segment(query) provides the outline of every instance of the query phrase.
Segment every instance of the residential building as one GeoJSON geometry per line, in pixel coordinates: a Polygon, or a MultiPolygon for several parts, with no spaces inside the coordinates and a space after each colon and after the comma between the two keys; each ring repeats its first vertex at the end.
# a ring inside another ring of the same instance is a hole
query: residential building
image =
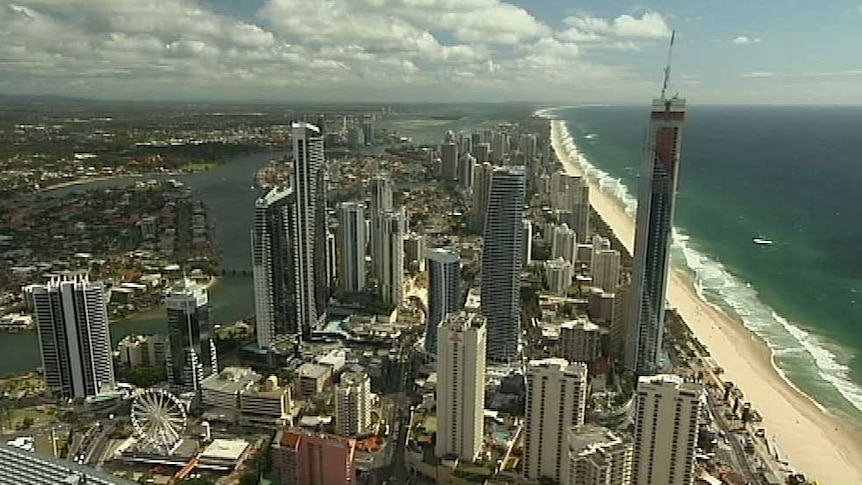
{"type": "Polygon", "coordinates": [[[556,294],[562,295],[566,294],[567,290],[571,286],[574,273],[572,264],[562,258],[559,258],[544,262],[545,278],[546,284],[549,291],[556,294]]]}
{"type": "Polygon", "coordinates": [[[480,234],[484,233],[485,223],[487,215],[491,183],[494,167],[486,161],[482,162],[480,161],[474,166],[473,187],[473,197],[471,213],[471,226],[473,230],[479,232],[480,234]]]}
{"type": "Polygon", "coordinates": [[[382,215],[393,210],[392,180],[387,172],[379,172],[373,176],[370,182],[370,200],[369,204],[370,234],[370,249],[372,262],[371,273],[378,284],[385,270],[383,253],[385,242],[382,229],[382,215]]]}
{"type": "Polygon", "coordinates": [[[564,469],[559,485],[631,485],[632,443],[607,428],[589,424],[585,424],[570,429],[567,434],[567,445],[564,458],[564,469]]]}
{"type": "Polygon", "coordinates": [[[30,285],[24,288],[26,297],[34,306],[42,364],[47,389],[52,397],[64,399],[93,396],[114,389],[115,381],[104,285],[100,282],[92,282],[85,276],[77,276],[70,279],[53,278],[46,284],[30,285]]]}
{"type": "Polygon", "coordinates": [[[483,239],[482,262],[482,312],[488,321],[488,356],[490,360],[505,362],[517,360],[520,330],[520,281],[522,237],[521,224],[525,197],[526,181],[524,167],[496,167],[492,175],[488,201],[488,212],[483,239]]]}
{"type": "Polygon", "coordinates": [[[553,229],[551,255],[551,259],[556,259],[561,258],[573,264],[577,259],[577,251],[578,247],[576,231],[571,230],[567,224],[563,223],[562,225],[554,226],[553,229]]]}
{"type": "Polygon", "coordinates": [[[490,156],[491,150],[490,143],[484,143],[481,142],[477,143],[473,143],[472,152],[471,154],[477,159],[477,163],[481,164],[492,161],[490,156]]]}
{"type": "Polygon", "coordinates": [[[169,350],[169,341],[166,335],[129,335],[120,340],[117,347],[118,356],[118,360],[120,364],[128,368],[143,366],[165,368],[167,364],[167,357],[169,350]]]}
{"type": "Polygon", "coordinates": [[[438,379],[436,391],[437,413],[437,430],[435,452],[437,457],[457,457],[462,460],[473,461],[480,451],[483,435],[483,421],[485,378],[486,328],[486,319],[478,314],[462,312],[448,314],[438,328],[437,363],[437,373],[438,379]]]}
{"type": "Polygon", "coordinates": [[[572,175],[559,171],[551,175],[551,190],[550,197],[552,209],[558,213],[558,217],[572,229],[578,237],[578,242],[584,242],[588,240],[590,231],[589,220],[590,215],[589,192],[589,186],[584,178],[576,175],[572,175]]]}
{"type": "Polygon", "coordinates": [[[582,363],[571,363],[565,359],[551,358],[540,360],[529,361],[526,371],[527,394],[526,398],[524,456],[524,474],[526,478],[537,480],[543,477],[549,478],[558,483],[562,481],[564,462],[566,458],[567,432],[570,428],[584,424],[588,392],[587,367],[582,363]]]}
{"type": "Polygon", "coordinates": [[[364,204],[355,202],[344,202],[339,204],[337,209],[338,227],[336,236],[339,286],[344,292],[355,292],[362,291],[365,287],[365,258],[366,240],[365,209],[364,204]]]}
{"type": "Polygon", "coordinates": [[[611,293],[615,292],[619,284],[620,272],[620,254],[618,250],[602,249],[598,249],[594,246],[592,256],[591,273],[593,286],[600,288],[611,293]]]}
{"type": "Polygon", "coordinates": [[[172,386],[187,391],[199,391],[201,380],[218,372],[216,347],[214,340],[214,333],[210,317],[208,295],[205,288],[190,280],[184,279],[171,288],[165,299],[167,308],[168,332],[170,347],[168,370],[168,379],[172,386]]]}
{"type": "Polygon", "coordinates": [[[560,352],[562,357],[572,362],[577,362],[592,363],[601,356],[601,330],[599,326],[582,317],[580,319],[563,323],[560,327],[560,352]]]}
{"type": "Polygon", "coordinates": [[[437,355],[437,328],[447,315],[460,310],[462,306],[461,287],[461,263],[459,254],[455,249],[447,248],[440,248],[427,250],[427,265],[429,273],[428,314],[426,325],[425,350],[432,355],[437,355]]]}
{"type": "Polygon", "coordinates": [[[635,421],[633,471],[632,484],[637,485],[665,484],[672,485],[691,485],[694,479],[695,451],[697,441],[698,425],[703,389],[699,383],[685,382],[682,377],[675,375],[641,376],[638,381],[635,399],[635,421]]]}
{"type": "Polygon", "coordinates": [[[341,376],[341,380],[335,389],[336,432],[343,436],[360,436],[371,432],[371,417],[372,399],[370,378],[367,374],[346,372],[341,376]]]}
{"type": "Polygon", "coordinates": [[[356,450],[356,440],[326,434],[312,433],[296,429],[287,429],[277,431],[270,453],[273,466],[278,476],[278,484],[283,485],[354,485],[356,481],[353,463],[356,450]]]}
{"type": "Polygon", "coordinates": [[[298,398],[305,400],[309,399],[313,396],[322,393],[327,383],[331,380],[332,374],[332,366],[309,363],[305,363],[298,368],[298,398]]]}
{"type": "MultiPolygon", "coordinates": [[[[466,152],[459,158],[459,186],[465,189],[469,189],[473,187],[474,181],[474,168],[477,162],[476,158],[468,152],[466,152]]],[[[469,141],[469,138],[465,139],[469,141]]]]}
{"type": "Polygon", "coordinates": [[[458,179],[458,147],[453,141],[440,146],[441,162],[441,179],[449,181],[453,181],[458,179]]]}
{"type": "Polygon", "coordinates": [[[397,306],[401,303],[403,296],[404,250],[404,240],[406,232],[406,215],[404,206],[396,210],[385,212],[380,216],[380,236],[382,245],[380,270],[378,284],[378,290],[382,300],[386,303],[397,306]]]}
{"type": "Polygon", "coordinates": [[[300,332],[296,301],[296,273],[292,232],[295,227],[295,199],[293,190],[285,188],[274,188],[255,202],[255,218],[251,236],[253,282],[254,286],[256,337],[258,348],[269,349],[275,340],[290,335],[296,335],[300,332]]]}
{"type": "Polygon", "coordinates": [[[532,239],[533,235],[532,224],[529,219],[522,219],[522,240],[521,263],[523,268],[531,264],[532,244],[532,239]]]}
{"type": "Polygon", "coordinates": [[[682,132],[686,110],[684,100],[679,98],[665,99],[653,100],[648,136],[641,168],[635,241],[634,263],[632,275],[632,297],[625,365],[628,370],[640,375],[652,374],[660,370],[664,321],[665,299],[668,275],[674,211],[677,188],[682,132]]]}

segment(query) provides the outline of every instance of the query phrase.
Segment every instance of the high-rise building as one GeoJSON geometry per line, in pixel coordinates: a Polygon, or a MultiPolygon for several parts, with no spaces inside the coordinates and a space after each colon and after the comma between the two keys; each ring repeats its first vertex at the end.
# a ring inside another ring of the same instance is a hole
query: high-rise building
{"type": "Polygon", "coordinates": [[[577,258],[577,254],[578,246],[576,233],[564,222],[562,225],[554,226],[553,231],[552,238],[551,259],[556,259],[561,258],[570,263],[574,263],[577,258]]]}
{"type": "Polygon", "coordinates": [[[462,460],[472,461],[480,451],[483,434],[486,338],[486,319],[478,314],[463,312],[449,314],[438,327],[437,364],[438,379],[436,400],[437,404],[437,431],[435,451],[437,457],[456,456],[462,460]]]}
{"type": "Polygon", "coordinates": [[[466,189],[472,188],[474,184],[474,168],[477,162],[475,157],[469,153],[465,153],[459,160],[459,165],[458,169],[459,173],[459,186],[466,189]]]}
{"type": "Polygon", "coordinates": [[[632,443],[607,428],[589,424],[585,424],[571,429],[568,433],[567,447],[565,451],[564,462],[564,469],[559,485],[630,485],[631,478],[632,443]]]}
{"type": "Polygon", "coordinates": [[[24,289],[28,299],[33,303],[43,369],[47,388],[52,397],[64,399],[93,396],[105,391],[113,390],[115,382],[104,285],[100,282],[90,282],[86,276],[79,276],[72,279],[53,279],[46,284],[29,285],[24,289]]]}
{"type": "Polygon", "coordinates": [[[683,381],[682,377],[674,375],[655,375],[639,378],[636,393],[634,448],[632,484],[637,485],[665,484],[672,485],[689,485],[693,483],[698,424],[703,389],[700,384],[683,381]]]}
{"type": "Polygon", "coordinates": [[[545,279],[546,285],[549,291],[556,294],[564,295],[572,283],[574,272],[572,264],[562,258],[558,258],[553,260],[545,261],[544,264],[545,279]]]}
{"type": "Polygon", "coordinates": [[[599,326],[582,317],[581,319],[565,322],[560,326],[560,353],[562,357],[572,362],[577,362],[592,363],[601,355],[601,332],[599,326]]]}
{"type": "Polygon", "coordinates": [[[632,275],[632,301],[625,364],[627,369],[641,375],[653,374],[659,369],[664,319],[665,300],[675,201],[677,189],[682,131],[686,109],[684,100],[675,97],[671,99],[658,99],[653,101],[647,144],[641,169],[635,242],[634,265],[632,275]]]}
{"type": "Polygon", "coordinates": [[[296,271],[294,257],[293,235],[295,212],[295,198],[292,190],[277,187],[255,202],[255,218],[251,236],[253,281],[254,285],[256,331],[257,345],[262,349],[268,349],[278,337],[298,334],[296,299],[295,295],[296,271]]]}
{"type": "Polygon", "coordinates": [[[337,248],[336,253],[338,264],[338,277],[341,289],[346,292],[355,292],[362,291],[365,287],[365,242],[366,238],[365,231],[365,209],[364,204],[355,202],[344,202],[339,205],[337,210],[338,226],[336,237],[337,248]]]}
{"type": "Polygon", "coordinates": [[[311,485],[351,485],[357,483],[353,463],[356,450],[356,440],[337,436],[294,429],[278,430],[271,449],[271,460],[278,477],[278,485],[306,484],[311,485]]]}
{"type": "Polygon", "coordinates": [[[510,362],[517,358],[520,332],[520,282],[522,233],[521,228],[526,185],[524,167],[512,167],[494,168],[488,200],[488,213],[484,231],[482,257],[482,291],[481,296],[482,314],[488,319],[488,358],[495,361],[510,362]]]}
{"type": "Polygon", "coordinates": [[[531,264],[532,242],[533,233],[531,220],[525,218],[522,222],[522,251],[521,262],[522,266],[528,266],[531,264]]]}
{"type": "Polygon", "coordinates": [[[140,335],[129,335],[120,340],[117,346],[118,356],[118,362],[127,368],[131,368],[142,366],[166,368],[169,349],[169,341],[167,335],[161,335],[155,334],[146,336],[140,335]]]}
{"type": "Polygon", "coordinates": [[[474,178],[473,197],[471,217],[471,225],[473,230],[483,234],[487,215],[491,181],[494,169],[492,164],[486,162],[478,163],[474,166],[474,178]]]}
{"type": "Polygon", "coordinates": [[[619,284],[620,272],[620,255],[619,251],[610,249],[610,243],[608,239],[598,236],[594,236],[591,258],[590,269],[593,286],[600,288],[611,293],[615,292],[619,284]]]}
{"type": "Polygon", "coordinates": [[[381,256],[382,258],[380,267],[382,271],[379,280],[379,290],[382,300],[386,303],[399,306],[403,298],[404,248],[404,239],[406,232],[406,214],[403,206],[396,210],[385,212],[380,216],[380,224],[382,248],[381,256]]]}
{"type": "Polygon", "coordinates": [[[427,250],[427,265],[429,273],[428,312],[425,348],[430,355],[437,355],[437,328],[446,315],[460,310],[462,302],[461,293],[461,273],[460,256],[456,250],[445,248],[427,250]]]}
{"type": "Polygon", "coordinates": [[[502,163],[508,155],[509,145],[509,135],[506,133],[497,131],[493,133],[491,144],[491,154],[490,152],[491,161],[495,163],[502,163]]]}
{"type": "Polygon", "coordinates": [[[552,209],[557,212],[559,219],[567,224],[578,236],[578,242],[584,242],[588,240],[590,231],[589,222],[590,213],[589,194],[589,187],[587,183],[582,177],[559,171],[551,175],[551,192],[550,197],[552,209]]]}
{"type": "Polygon", "coordinates": [[[473,143],[473,149],[472,154],[476,159],[479,164],[491,161],[490,155],[491,149],[490,144],[486,142],[487,143],[473,143]]]}
{"type": "Polygon", "coordinates": [[[441,167],[441,179],[451,181],[458,179],[458,147],[453,141],[445,144],[441,145],[440,150],[442,166],[441,167]]]}
{"type": "Polygon", "coordinates": [[[326,197],[323,141],[318,127],[307,123],[300,122],[292,124],[293,157],[293,187],[296,199],[295,208],[294,257],[296,276],[296,288],[297,324],[303,336],[307,336],[324,315],[328,284],[326,280],[326,259],[327,245],[322,243],[326,240],[326,197]]]}
{"type": "Polygon", "coordinates": [[[584,424],[588,391],[587,366],[582,363],[571,363],[565,359],[552,358],[530,361],[526,370],[527,392],[526,396],[524,458],[524,477],[536,480],[542,477],[548,477],[560,484],[566,455],[567,432],[570,428],[584,424]]]}
{"type": "Polygon", "coordinates": [[[363,123],[364,140],[367,145],[374,145],[376,136],[375,131],[375,127],[373,121],[367,120],[363,123]]]}
{"type": "Polygon", "coordinates": [[[216,349],[212,324],[210,317],[207,291],[201,286],[189,280],[185,279],[170,289],[166,299],[170,348],[168,368],[168,378],[171,385],[186,390],[198,392],[203,379],[218,372],[216,349]]]}
{"type": "Polygon", "coordinates": [[[341,382],[335,387],[336,431],[343,436],[358,436],[369,432],[371,425],[371,419],[372,399],[370,379],[368,375],[360,373],[345,372],[341,377],[341,382]]]}
{"type": "Polygon", "coordinates": [[[382,276],[384,272],[383,259],[384,242],[381,224],[383,214],[393,210],[393,205],[392,182],[388,173],[381,172],[374,175],[370,182],[370,199],[369,203],[370,237],[370,250],[372,262],[371,273],[379,285],[382,276]]]}
{"type": "Polygon", "coordinates": [[[524,165],[528,166],[532,164],[534,160],[538,155],[538,140],[535,134],[529,133],[522,133],[519,138],[519,151],[524,165]]]}

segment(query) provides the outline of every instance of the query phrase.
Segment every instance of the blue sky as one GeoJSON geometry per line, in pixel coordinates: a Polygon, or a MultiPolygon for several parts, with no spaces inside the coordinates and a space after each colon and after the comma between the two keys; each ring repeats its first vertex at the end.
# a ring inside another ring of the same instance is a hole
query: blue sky
{"type": "Polygon", "coordinates": [[[118,99],[206,99],[296,101],[534,101],[550,103],[607,102],[644,102],[658,92],[670,29],[678,30],[671,87],[694,103],[862,104],[862,0],[817,2],[797,0],[670,0],[635,2],[604,0],[118,0],[0,0],[0,94],[53,94],[118,99]]]}

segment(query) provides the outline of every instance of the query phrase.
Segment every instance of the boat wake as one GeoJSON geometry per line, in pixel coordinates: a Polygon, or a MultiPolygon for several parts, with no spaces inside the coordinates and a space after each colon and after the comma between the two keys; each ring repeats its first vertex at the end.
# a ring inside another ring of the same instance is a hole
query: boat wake
{"type": "MultiPolygon", "coordinates": [[[[787,375],[812,377],[834,389],[856,409],[862,412],[862,388],[849,378],[850,368],[838,356],[848,357],[843,349],[839,349],[780,315],[759,299],[756,289],[732,274],[723,264],[712,259],[698,250],[688,235],[674,227],[671,255],[673,263],[693,274],[698,295],[706,302],[739,317],[747,328],[763,339],[772,351],[774,364],[779,374],[795,387],[787,375]],[[811,369],[816,369],[816,375],[811,375],[811,369]]],[[[620,178],[616,178],[596,167],[578,149],[564,121],[557,119],[551,109],[546,111],[545,117],[552,118],[552,130],[558,130],[563,147],[570,159],[579,164],[582,171],[605,192],[620,201],[629,215],[635,217],[638,202],[620,178]]],[[[759,244],[767,245],[773,242],[763,239],[759,244]]]]}

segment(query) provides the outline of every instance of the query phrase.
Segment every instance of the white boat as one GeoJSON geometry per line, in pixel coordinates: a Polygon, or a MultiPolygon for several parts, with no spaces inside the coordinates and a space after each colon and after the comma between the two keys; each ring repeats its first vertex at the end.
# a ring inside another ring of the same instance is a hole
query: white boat
{"type": "Polygon", "coordinates": [[[769,239],[758,237],[753,238],[753,243],[760,245],[769,245],[773,244],[773,241],[769,239]]]}

